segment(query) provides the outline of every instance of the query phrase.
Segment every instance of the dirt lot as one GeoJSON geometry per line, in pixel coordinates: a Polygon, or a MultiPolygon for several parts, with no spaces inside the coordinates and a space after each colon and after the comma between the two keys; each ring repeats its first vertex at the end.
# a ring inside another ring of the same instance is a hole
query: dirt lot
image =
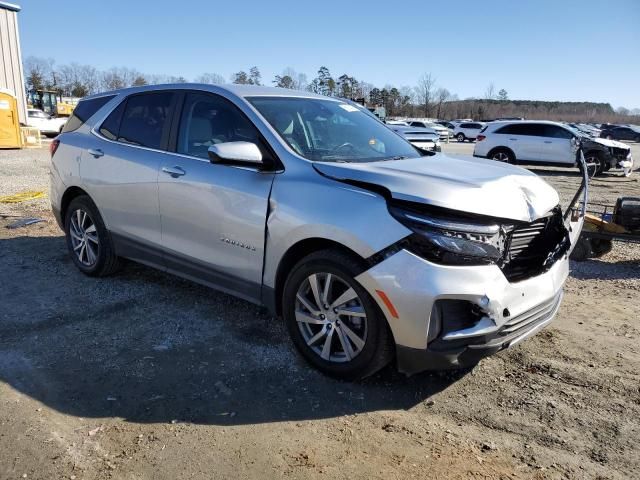
{"type": "MultiPolygon", "coordinates": [[[[640,247],[619,244],[603,259],[574,264],[558,318],[542,333],[480,363],[473,371],[418,375],[408,379],[389,368],[362,383],[341,383],[312,371],[293,350],[282,324],[253,305],[139,265],[129,264],[111,279],[86,278],[73,267],[45,198],[15,205],[0,204],[0,214],[43,217],[46,222],[14,230],[4,228],[14,217],[0,217],[0,478],[81,479],[273,478],[560,478],[640,478],[640,247]]],[[[0,152],[0,195],[47,188],[48,151],[0,152]]],[[[613,202],[620,194],[640,195],[640,171],[627,180],[614,173],[592,183],[592,197],[613,202]]],[[[566,202],[578,185],[577,172],[541,168],[538,172],[557,188],[566,202]]],[[[471,153],[472,145],[445,145],[451,153],[471,153]]],[[[634,157],[640,160],[640,145],[635,144],[634,157]]]]}

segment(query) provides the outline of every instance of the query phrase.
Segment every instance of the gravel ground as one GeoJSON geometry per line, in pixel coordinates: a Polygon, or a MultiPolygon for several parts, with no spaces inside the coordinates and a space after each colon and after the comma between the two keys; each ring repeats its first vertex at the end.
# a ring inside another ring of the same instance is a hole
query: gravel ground
{"type": "MultiPolygon", "coordinates": [[[[41,478],[89,479],[262,478],[553,478],[640,478],[640,248],[619,243],[604,258],[573,264],[565,298],[556,320],[540,334],[480,363],[471,371],[420,374],[407,379],[389,368],[360,384],[333,381],[310,369],[293,350],[282,323],[251,304],[139,265],[129,264],[109,279],[91,279],[80,274],[69,260],[61,234],[49,211],[47,198],[16,204],[0,204],[0,214],[43,217],[46,222],[11,231],[3,227],[16,218],[0,217],[0,479],[41,478]]],[[[48,154],[47,150],[0,151],[0,196],[27,190],[47,190],[48,154]]],[[[620,194],[639,196],[640,171],[628,179],[613,173],[591,183],[592,198],[612,202],[620,194]]],[[[538,169],[567,202],[579,184],[576,172],[559,169],[538,169]]],[[[469,154],[473,145],[445,144],[445,150],[453,154],[469,154]]],[[[640,145],[634,145],[634,157],[640,159],[640,145]]]]}

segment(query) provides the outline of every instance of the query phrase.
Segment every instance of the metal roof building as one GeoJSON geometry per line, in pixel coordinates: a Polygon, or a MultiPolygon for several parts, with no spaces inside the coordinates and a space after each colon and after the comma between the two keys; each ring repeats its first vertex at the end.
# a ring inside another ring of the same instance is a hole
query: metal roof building
{"type": "Polygon", "coordinates": [[[26,101],[25,86],[18,29],[17,14],[21,9],[19,6],[1,1],[0,2],[0,89],[10,90],[17,98],[19,121],[24,124],[27,118],[26,111],[26,101]]]}

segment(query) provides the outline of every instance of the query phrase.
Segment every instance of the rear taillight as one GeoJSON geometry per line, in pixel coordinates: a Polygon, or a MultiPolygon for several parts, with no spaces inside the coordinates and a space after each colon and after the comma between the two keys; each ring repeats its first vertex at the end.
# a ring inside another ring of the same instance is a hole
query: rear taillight
{"type": "Polygon", "coordinates": [[[51,157],[53,157],[57,150],[61,140],[55,139],[50,143],[49,149],[51,157]]]}
{"type": "Polygon", "coordinates": [[[481,141],[485,139],[487,137],[484,135],[478,135],[476,139],[477,141],[481,141]]]}

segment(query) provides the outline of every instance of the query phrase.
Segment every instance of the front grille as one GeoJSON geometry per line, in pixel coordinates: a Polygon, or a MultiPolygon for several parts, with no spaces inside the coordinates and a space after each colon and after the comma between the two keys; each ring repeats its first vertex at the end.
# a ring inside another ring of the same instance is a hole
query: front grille
{"type": "Polygon", "coordinates": [[[539,274],[548,269],[568,246],[568,241],[560,210],[556,209],[549,215],[528,224],[516,227],[508,236],[506,252],[502,267],[502,271],[510,282],[519,281],[539,274]]]}
{"type": "Polygon", "coordinates": [[[559,292],[558,294],[547,301],[535,306],[523,313],[508,320],[500,331],[501,336],[511,335],[517,332],[527,330],[527,327],[532,327],[547,320],[553,316],[558,307],[562,297],[562,292],[559,292]]]}
{"type": "Polygon", "coordinates": [[[531,249],[532,244],[545,230],[547,223],[547,218],[545,218],[527,225],[527,226],[515,229],[512,233],[508,251],[508,254],[511,260],[523,259],[532,254],[531,249]]]}
{"type": "Polygon", "coordinates": [[[613,156],[617,159],[622,159],[622,160],[626,159],[629,153],[629,150],[624,148],[615,147],[611,147],[611,151],[613,156]]]}

